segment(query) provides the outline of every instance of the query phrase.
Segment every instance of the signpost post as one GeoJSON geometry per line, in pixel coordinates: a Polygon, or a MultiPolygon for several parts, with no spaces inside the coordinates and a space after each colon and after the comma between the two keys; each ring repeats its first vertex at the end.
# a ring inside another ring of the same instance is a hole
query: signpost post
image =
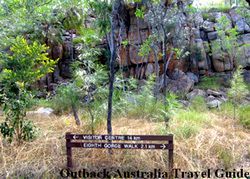
{"type": "Polygon", "coordinates": [[[169,171],[172,171],[173,167],[173,135],[159,136],[161,135],[98,135],[80,134],[76,134],[66,133],[65,139],[66,138],[67,165],[68,169],[73,167],[72,152],[72,148],[84,148],[107,149],[130,149],[151,150],[168,150],[168,163],[169,171]],[[137,143],[141,141],[161,141],[161,143],[137,143]],[[135,143],[128,142],[114,143],[109,141],[134,141],[135,143]],[[94,141],[99,141],[97,142],[92,142],[94,141]]]}

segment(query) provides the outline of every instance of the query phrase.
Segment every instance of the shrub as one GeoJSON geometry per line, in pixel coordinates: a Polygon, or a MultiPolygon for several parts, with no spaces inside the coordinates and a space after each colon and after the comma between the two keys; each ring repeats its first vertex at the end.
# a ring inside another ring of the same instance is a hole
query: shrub
{"type": "Polygon", "coordinates": [[[166,121],[166,117],[168,120],[173,115],[175,111],[179,106],[179,104],[176,99],[178,97],[173,94],[169,93],[166,97],[166,99],[158,99],[154,96],[153,91],[155,83],[154,82],[154,77],[150,77],[148,81],[146,81],[146,83],[138,93],[134,92],[130,92],[126,93],[125,94],[121,100],[121,104],[120,105],[124,107],[124,110],[127,116],[130,117],[143,118],[148,119],[152,121],[166,121]],[[167,104],[165,107],[164,102],[165,101],[162,100],[166,100],[167,104]]]}
{"type": "Polygon", "coordinates": [[[241,107],[239,110],[239,120],[240,122],[245,128],[250,129],[250,106],[243,106],[245,107],[241,107]]]}
{"type": "Polygon", "coordinates": [[[208,109],[207,106],[206,102],[204,98],[205,97],[200,96],[196,96],[191,102],[190,110],[191,109],[195,111],[198,111],[203,112],[207,110],[208,109]]]}
{"type": "Polygon", "coordinates": [[[81,92],[79,88],[74,84],[76,83],[70,83],[68,84],[59,86],[56,91],[56,95],[54,97],[52,101],[52,108],[58,113],[62,113],[69,112],[71,109],[72,111],[77,125],[79,125],[81,124],[80,120],[78,116],[78,110],[80,106],[81,102],[81,92]]]}
{"type": "Polygon", "coordinates": [[[236,117],[236,109],[237,107],[240,103],[246,96],[248,94],[248,90],[243,78],[242,73],[242,69],[240,65],[234,73],[233,77],[231,81],[231,87],[228,92],[228,95],[230,100],[233,104],[234,108],[234,120],[236,117]]]}
{"type": "Polygon", "coordinates": [[[35,138],[35,131],[34,126],[31,121],[26,120],[26,114],[27,110],[31,107],[33,96],[30,88],[31,84],[46,74],[53,71],[53,67],[56,62],[48,58],[46,53],[47,47],[36,42],[29,44],[25,38],[21,37],[17,37],[14,41],[10,49],[10,53],[0,53],[1,60],[3,69],[0,76],[0,80],[2,85],[2,93],[1,97],[3,101],[3,109],[5,116],[5,121],[0,124],[0,129],[2,134],[4,138],[7,138],[10,142],[15,137],[19,143],[24,140],[31,140],[35,138]]]}
{"type": "Polygon", "coordinates": [[[229,117],[233,116],[234,108],[232,103],[228,101],[229,102],[222,103],[220,107],[220,108],[219,112],[217,109],[216,111],[221,115],[229,117]]]}
{"type": "Polygon", "coordinates": [[[212,77],[203,77],[197,86],[198,88],[203,89],[210,89],[217,90],[221,88],[221,84],[219,82],[219,77],[214,76],[212,77]]]}

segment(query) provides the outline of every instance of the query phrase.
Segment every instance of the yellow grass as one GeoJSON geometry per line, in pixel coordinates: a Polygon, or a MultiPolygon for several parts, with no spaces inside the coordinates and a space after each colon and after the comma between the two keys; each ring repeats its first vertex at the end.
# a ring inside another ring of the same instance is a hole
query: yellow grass
{"type": "MultiPolygon", "coordinates": [[[[19,176],[27,176],[31,178],[50,178],[58,176],[61,169],[66,167],[65,142],[64,136],[66,132],[81,133],[85,133],[89,132],[85,124],[81,127],[75,126],[72,116],[63,116],[59,117],[55,116],[50,117],[36,116],[31,116],[35,123],[40,129],[40,135],[35,141],[18,146],[14,143],[10,145],[5,143],[0,136],[0,178],[19,176]]],[[[245,155],[250,155],[250,133],[239,126],[236,122],[229,118],[222,118],[214,114],[208,113],[210,123],[206,125],[194,136],[185,140],[180,137],[176,137],[174,143],[175,147],[174,168],[180,168],[186,171],[197,171],[210,168],[224,168],[225,163],[224,159],[219,155],[223,151],[229,151],[232,156],[232,168],[240,168],[244,167],[245,171],[250,171],[250,162],[245,155]]],[[[137,170],[152,171],[155,167],[167,171],[166,158],[166,152],[156,151],[122,150],[114,150],[114,154],[110,156],[105,149],[73,149],[75,169],[82,169],[97,170],[101,168],[127,170],[137,170]]],[[[114,134],[159,134],[164,123],[160,123],[150,122],[146,120],[138,119],[131,119],[122,118],[113,120],[113,128],[114,134]]],[[[97,134],[106,134],[106,126],[104,122],[103,124],[96,128],[97,134]]],[[[177,122],[176,125],[170,126],[170,131],[179,126],[177,122]]]]}

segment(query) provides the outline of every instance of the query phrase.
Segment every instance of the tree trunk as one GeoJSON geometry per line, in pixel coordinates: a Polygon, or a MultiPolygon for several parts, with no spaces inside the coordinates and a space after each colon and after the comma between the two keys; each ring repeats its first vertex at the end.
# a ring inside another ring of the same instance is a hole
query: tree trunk
{"type": "Polygon", "coordinates": [[[94,134],[94,116],[89,105],[88,104],[88,108],[87,106],[91,119],[91,130],[93,136],[94,134]]]}
{"type": "Polygon", "coordinates": [[[78,112],[76,107],[73,103],[72,106],[72,110],[76,123],[76,125],[80,126],[81,124],[81,122],[78,116],[78,112]]]}
{"type": "Polygon", "coordinates": [[[110,43],[110,49],[111,55],[109,67],[110,72],[109,77],[109,88],[108,105],[107,123],[107,133],[110,135],[112,135],[112,102],[114,86],[114,79],[115,77],[114,66],[116,55],[116,47],[114,33],[115,28],[114,19],[114,13],[113,15],[114,9],[114,5],[113,3],[112,15],[110,19],[111,23],[110,43]]]}
{"type": "MultiPolygon", "coordinates": [[[[164,65],[163,74],[163,94],[166,99],[166,86],[167,76],[166,77],[167,73],[166,75],[167,69],[167,60],[166,49],[167,45],[166,42],[167,38],[166,36],[164,27],[162,27],[164,32],[163,48],[162,51],[163,49],[163,61],[164,65]]],[[[166,105],[166,100],[165,98],[164,101],[164,105],[166,105]]]]}

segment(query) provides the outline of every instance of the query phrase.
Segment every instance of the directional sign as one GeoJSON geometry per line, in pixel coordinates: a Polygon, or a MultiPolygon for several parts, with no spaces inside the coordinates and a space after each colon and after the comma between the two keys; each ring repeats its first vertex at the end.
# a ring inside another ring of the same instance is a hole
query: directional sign
{"type": "Polygon", "coordinates": [[[66,134],[66,139],[79,140],[106,140],[106,141],[110,140],[133,141],[146,141],[144,140],[151,141],[165,141],[170,140],[174,137],[171,135],[166,136],[152,135],[111,135],[113,136],[107,135],[90,135],[82,134],[84,135],[78,134],[66,134]]]}
{"type": "Polygon", "coordinates": [[[165,150],[172,149],[172,145],[168,144],[150,144],[152,143],[144,144],[126,143],[99,143],[81,142],[83,143],[76,142],[72,142],[66,147],[70,147],[87,148],[95,148],[102,149],[100,148],[113,149],[146,149],[150,150],[155,149],[165,150]]]}
{"type": "Polygon", "coordinates": [[[168,150],[169,155],[168,156],[169,171],[171,171],[173,167],[173,135],[162,136],[156,135],[98,135],[80,134],[76,134],[66,133],[66,137],[65,135],[66,140],[67,158],[67,165],[68,169],[73,167],[72,154],[72,148],[78,148],[101,149],[133,149],[154,150],[168,150]],[[137,143],[140,141],[161,141],[161,143],[137,143]],[[134,143],[130,143],[124,142],[123,141],[134,141],[134,143]],[[122,141],[121,143],[113,143],[113,141],[122,141]],[[96,141],[97,142],[92,142],[92,141],[96,141]]]}

